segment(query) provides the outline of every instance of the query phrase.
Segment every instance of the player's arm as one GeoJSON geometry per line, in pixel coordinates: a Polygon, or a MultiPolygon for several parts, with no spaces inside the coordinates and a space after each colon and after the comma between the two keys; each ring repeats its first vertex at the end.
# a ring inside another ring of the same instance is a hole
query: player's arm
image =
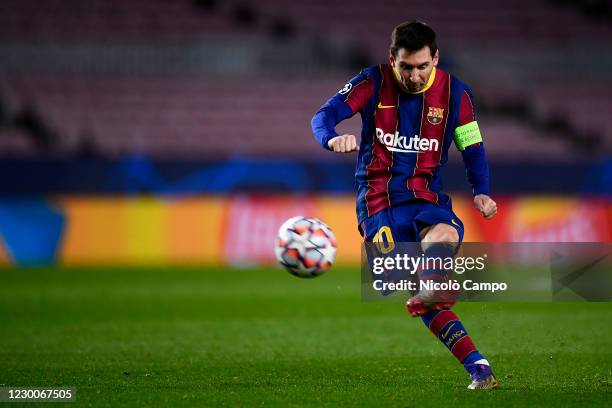
{"type": "Polygon", "coordinates": [[[468,180],[472,186],[475,207],[480,211],[485,218],[490,219],[497,213],[497,204],[490,197],[489,167],[481,134],[476,119],[473,99],[470,89],[466,88],[461,97],[459,120],[458,125],[455,130],[454,138],[456,146],[461,152],[466,169],[466,173],[468,180]]]}
{"type": "Polygon", "coordinates": [[[359,149],[355,135],[348,134],[340,135],[336,132],[335,128],[337,124],[346,119],[351,117],[356,113],[362,111],[366,106],[374,91],[372,78],[368,76],[366,72],[362,71],[361,73],[352,79],[334,96],[325,103],[315,114],[311,122],[312,131],[316,139],[324,148],[337,152],[351,152],[359,149]]]}

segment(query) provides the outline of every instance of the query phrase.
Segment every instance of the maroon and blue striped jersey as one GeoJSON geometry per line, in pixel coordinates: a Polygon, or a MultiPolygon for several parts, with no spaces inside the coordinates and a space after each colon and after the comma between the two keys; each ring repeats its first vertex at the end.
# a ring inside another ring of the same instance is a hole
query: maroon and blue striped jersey
{"type": "Polygon", "coordinates": [[[359,222],[383,209],[414,200],[422,200],[450,208],[450,198],[442,192],[440,169],[447,162],[449,146],[454,142],[462,153],[466,166],[468,179],[472,185],[474,194],[489,194],[489,183],[487,162],[476,120],[473,98],[470,88],[455,77],[439,69],[434,69],[424,90],[418,93],[407,93],[400,88],[392,68],[388,63],[364,69],[321,107],[312,119],[312,127],[315,137],[322,146],[329,149],[328,142],[339,134],[335,130],[336,124],[360,112],[362,119],[362,129],[359,153],[356,166],[357,212],[359,222]]]}

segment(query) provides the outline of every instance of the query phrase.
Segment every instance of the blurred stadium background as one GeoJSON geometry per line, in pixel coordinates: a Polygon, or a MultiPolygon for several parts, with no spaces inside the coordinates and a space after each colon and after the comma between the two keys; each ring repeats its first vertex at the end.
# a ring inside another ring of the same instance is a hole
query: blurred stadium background
{"type": "MultiPolygon", "coordinates": [[[[466,225],[468,241],[609,241],[612,237],[612,115],[612,30],[610,1],[514,1],[503,2],[385,1],[375,7],[346,0],[312,2],[185,0],[132,0],[52,1],[6,0],[0,3],[0,204],[1,263],[17,265],[46,264],[254,264],[270,262],[273,234],[284,219],[296,214],[317,215],[331,225],[340,238],[339,262],[357,262],[360,238],[355,228],[353,195],[354,155],[334,155],[319,148],[310,133],[310,119],[319,106],[363,67],[386,61],[390,30],[401,21],[418,17],[437,29],[442,66],[469,83],[474,91],[491,166],[493,192],[500,205],[500,217],[485,224],[471,208],[470,193],[459,154],[453,152],[443,178],[466,225]]],[[[340,128],[357,133],[361,122],[356,116],[340,128]]]]}
{"type": "MultiPolygon", "coordinates": [[[[452,152],[443,180],[466,227],[468,241],[612,242],[612,14],[609,0],[411,1],[354,2],[350,0],[294,2],[274,0],[2,0],[0,10],[0,386],[76,387],[81,406],[437,406],[453,403],[474,406],[600,406],[609,405],[611,348],[610,303],[460,303],[455,307],[479,346],[493,363],[504,392],[467,396],[465,372],[418,322],[408,317],[401,303],[361,303],[359,275],[360,239],[355,222],[353,180],[355,155],[335,155],[318,147],[309,129],[312,114],[364,66],[386,62],[390,30],[403,20],[418,18],[430,23],[438,33],[442,65],[473,86],[491,167],[492,187],[501,214],[487,223],[474,211],[460,154],[452,152]],[[331,225],[339,240],[338,265],[320,278],[304,281],[272,267],[272,241],[279,224],[295,214],[316,215],[331,225]]],[[[357,116],[340,127],[357,133],[360,121],[357,116]]]]}

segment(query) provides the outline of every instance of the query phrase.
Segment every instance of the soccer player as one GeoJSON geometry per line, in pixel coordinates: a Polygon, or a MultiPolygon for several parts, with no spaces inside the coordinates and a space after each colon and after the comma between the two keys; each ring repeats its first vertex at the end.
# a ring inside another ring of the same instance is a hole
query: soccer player
{"type": "MultiPolygon", "coordinates": [[[[356,167],[358,229],[366,241],[378,241],[383,234],[387,242],[419,242],[426,257],[453,257],[462,241],[464,233],[462,221],[453,213],[450,197],[441,191],[440,169],[447,161],[449,147],[453,142],[461,153],[466,167],[468,179],[473,188],[474,205],[486,219],[493,217],[497,211],[496,203],[489,197],[489,177],[487,160],[475,114],[473,97],[470,88],[452,75],[437,68],[439,57],[435,32],[427,25],[418,21],[401,23],[392,31],[389,63],[365,68],[317,111],[311,123],[314,136],[324,148],[339,153],[359,152],[356,167]],[[355,135],[336,133],[335,125],[359,112],[362,118],[361,140],[358,145],[355,135]]],[[[464,366],[473,380],[468,389],[488,389],[497,387],[497,381],[488,362],[477,349],[457,315],[450,308],[454,302],[432,297],[432,293],[418,292],[406,304],[412,316],[420,316],[426,325],[464,366]]],[[[441,271],[423,271],[435,275],[441,271]]]]}

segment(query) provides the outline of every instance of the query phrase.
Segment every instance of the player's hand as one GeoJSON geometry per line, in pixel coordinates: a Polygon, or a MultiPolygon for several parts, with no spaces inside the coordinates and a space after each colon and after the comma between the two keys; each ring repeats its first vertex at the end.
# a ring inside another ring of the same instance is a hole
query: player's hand
{"type": "Polygon", "coordinates": [[[474,204],[477,209],[481,212],[484,218],[489,219],[493,218],[497,212],[497,206],[496,202],[491,199],[488,195],[483,194],[479,194],[474,197],[474,204]]]}
{"type": "Polygon", "coordinates": [[[335,152],[342,153],[347,153],[360,150],[357,143],[355,135],[345,134],[340,136],[337,136],[329,140],[328,147],[335,152]]]}

